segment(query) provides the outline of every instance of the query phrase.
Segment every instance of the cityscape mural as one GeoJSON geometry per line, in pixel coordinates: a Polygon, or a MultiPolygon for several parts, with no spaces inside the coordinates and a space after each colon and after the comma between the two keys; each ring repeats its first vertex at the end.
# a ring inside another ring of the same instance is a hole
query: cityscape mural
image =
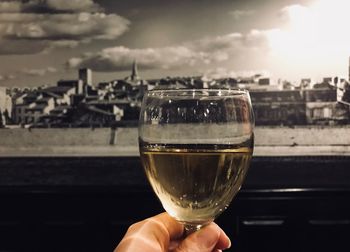
{"type": "MultiPolygon", "coordinates": [[[[0,123],[2,139],[12,137],[22,130],[30,133],[38,130],[59,129],[63,130],[83,128],[92,129],[100,128],[111,130],[108,146],[115,144],[115,129],[136,127],[143,95],[147,90],[170,88],[236,88],[250,90],[257,127],[293,128],[332,127],[347,129],[350,119],[350,36],[346,32],[348,2],[344,0],[283,1],[269,0],[264,1],[218,0],[189,1],[133,0],[126,1],[90,0],[13,0],[0,2],[0,123]]],[[[4,140],[0,152],[5,150],[5,144],[11,142],[4,140]]]]}

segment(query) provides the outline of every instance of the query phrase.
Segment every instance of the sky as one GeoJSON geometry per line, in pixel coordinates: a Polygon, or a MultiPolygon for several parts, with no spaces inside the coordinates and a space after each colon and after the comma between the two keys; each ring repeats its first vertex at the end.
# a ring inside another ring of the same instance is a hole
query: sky
{"type": "Polygon", "coordinates": [[[285,0],[180,0],[130,0],[126,1],[98,0],[0,0],[0,86],[15,87],[36,87],[44,85],[55,85],[59,79],[77,79],[78,68],[87,67],[93,69],[93,83],[123,78],[130,76],[132,61],[137,60],[140,78],[146,79],[181,76],[206,76],[210,78],[249,76],[255,74],[262,74],[275,80],[282,79],[298,84],[301,78],[311,78],[316,81],[329,76],[347,77],[350,52],[350,34],[348,30],[348,11],[350,7],[350,0],[305,0],[301,1],[285,0]]]}

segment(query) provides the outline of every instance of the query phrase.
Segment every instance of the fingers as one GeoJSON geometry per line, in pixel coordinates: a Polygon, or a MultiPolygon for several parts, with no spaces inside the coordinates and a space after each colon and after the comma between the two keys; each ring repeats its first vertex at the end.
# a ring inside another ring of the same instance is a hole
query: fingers
{"type": "Polygon", "coordinates": [[[130,226],[126,234],[115,250],[114,252],[132,252],[136,251],[151,252],[163,252],[167,251],[180,252],[220,252],[225,249],[229,248],[231,244],[229,239],[222,229],[214,223],[208,225],[196,232],[190,235],[181,241],[183,234],[184,227],[166,213],[163,213],[134,224],[130,226]]]}
{"type": "Polygon", "coordinates": [[[183,235],[184,230],[184,226],[177,221],[168,214],[166,213],[162,213],[150,219],[154,219],[155,221],[159,221],[164,226],[168,233],[170,241],[171,240],[175,240],[181,238],[183,235]]]}
{"type": "Polygon", "coordinates": [[[115,250],[115,252],[132,252],[136,251],[151,252],[160,252],[167,251],[169,244],[170,240],[175,240],[181,237],[183,233],[183,225],[180,224],[166,213],[163,213],[156,216],[152,217],[140,222],[134,224],[130,226],[126,234],[115,250]]]}
{"type": "Polygon", "coordinates": [[[222,229],[217,225],[215,223],[211,223],[198,231],[190,235],[184,239],[174,251],[175,252],[185,252],[189,251],[194,252],[207,252],[218,251],[223,250],[229,248],[231,244],[229,239],[222,229]]]}
{"type": "Polygon", "coordinates": [[[215,248],[219,250],[223,250],[231,247],[231,242],[229,238],[226,234],[216,223],[211,223],[213,224],[217,226],[217,227],[220,231],[220,236],[218,241],[215,247],[215,248]]]}

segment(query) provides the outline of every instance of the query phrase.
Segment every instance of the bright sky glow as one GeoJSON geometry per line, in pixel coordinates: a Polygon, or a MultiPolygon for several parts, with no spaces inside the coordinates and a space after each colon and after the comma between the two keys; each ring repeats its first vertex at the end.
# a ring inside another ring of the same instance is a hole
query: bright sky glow
{"type": "Polygon", "coordinates": [[[271,57],[273,57],[273,62],[284,62],[293,73],[293,69],[303,68],[304,70],[299,69],[299,76],[303,71],[305,76],[310,75],[321,77],[325,77],[320,75],[346,75],[347,65],[347,59],[350,54],[350,34],[347,30],[349,21],[348,14],[350,7],[350,1],[342,0],[320,0],[309,6],[296,5],[288,6],[282,9],[282,13],[287,19],[287,25],[283,28],[271,30],[266,32],[271,48],[271,57]]]}

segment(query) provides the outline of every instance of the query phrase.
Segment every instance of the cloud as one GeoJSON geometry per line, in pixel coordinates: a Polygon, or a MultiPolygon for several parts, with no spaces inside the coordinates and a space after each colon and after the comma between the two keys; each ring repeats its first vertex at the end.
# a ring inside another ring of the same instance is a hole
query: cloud
{"type": "Polygon", "coordinates": [[[231,48],[238,47],[242,44],[244,37],[241,33],[232,33],[230,34],[226,34],[221,36],[213,37],[209,37],[194,41],[186,43],[186,45],[194,50],[198,50],[210,53],[211,52],[226,50],[227,48],[231,48]]]}
{"type": "Polygon", "coordinates": [[[71,58],[67,63],[68,67],[73,68],[88,67],[96,71],[121,71],[130,69],[130,66],[134,60],[137,60],[138,65],[140,68],[147,69],[158,68],[163,69],[178,68],[184,64],[191,65],[198,57],[194,52],[183,46],[158,48],[135,49],[131,49],[121,46],[108,48],[96,53],[89,53],[81,57],[75,58],[71,58]]]}
{"type": "Polygon", "coordinates": [[[50,42],[49,47],[45,50],[48,51],[52,50],[56,48],[76,48],[80,43],[78,41],[70,40],[57,40],[59,41],[54,41],[50,42]]]}
{"type": "Polygon", "coordinates": [[[43,41],[23,40],[11,40],[1,39],[0,37],[0,55],[9,54],[13,55],[16,54],[28,54],[39,53],[45,48],[49,46],[48,42],[47,41],[43,41]]]}
{"type": "Polygon", "coordinates": [[[232,17],[236,20],[238,20],[244,17],[251,16],[256,12],[253,10],[233,10],[235,11],[231,11],[230,10],[229,15],[234,16],[232,17]]]}
{"type": "Polygon", "coordinates": [[[16,76],[12,74],[9,74],[5,76],[5,79],[12,80],[18,78],[16,76]]]}
{"type": "Polygon", "coordinates": [[[5,39],[20,40],[26,39],[55,41],[56,40],[69,40],[76,41],[98,39],[114,39],[118,37],[126,31],[130,22],[117,14],[92,13],[88,13],[63,14],[47,15],[49,14],[34,14],[12,13],[0,14],[0,37],[5,39]]]}
{"type": "Polygon", "coordinates": [[[37,69],[23,69],[22,72],[23,73],[27,75],[34,76],[43,76],[50,73],[54,73],[57,72],[57,69],[53,67],[45,67],[47,68],[37,69]]]}
{"type": "Polygon", "coordinates": [[[7,80],[11,80],[16,79],[16,76],[12,74],[9,74],[5,75],[0,75],[0,81],[7,80]]]}
{"type": "Polygon", "coordinates": [[[74,47],[81,43],[88,43],[94,40],[114,40],[126,32],[130,26],[130,21],[116,14],[105,14],[100,7],[91,0],[32,0],[27,2],[17,1],[0,2],[0,40],[5,46],[0,49],[0,54],[13,54],[17,50],[17,54],[23,53],[37,53],[46,49],[52,49],[63,46],[70,47],[74,47]],[[30,42],[29,48],[23,49],[20,47],[23,43],[21,41],[30,42]]]}
{"type": "Polygon", "coordinates": [[[91,0],[46,0],[46,5],[49,9],[59,11],[75,12],[88,11],[96,11],[100,9],[100,7],[91,0]]]}
{"type": "Polygon", "coordinates": [[[211,69],[207,71],[205,71],[204,75],[209,79],[229,78],[242,78],[251,77],[257,74],[259,74],[265,77],[269,77],[270,75],[269,71],[265,70],[247,70],[233,71],[233,70],[222,67],[218,67],[218,68],[211,69]]]}
{"type": "Polygon", "coordinates": [[[118,46],[104,49],[95,53],[87,53],[79,57],[71,58],[67,63],[68,68],[76,68],[87,67],[97,71],[119,71],[128,70],[133,61],[136,59],[139,67],[143,69],[174,69],[182,67],[196,67],[228,61],[235,58],[239,54],[251,55],[256,50],[267,51],[266,33],[262,31],[254,30],[247,34],[233,33],[215,37],[209,37],[199,40],[189,42],[176,46],[157,48],[131,49],[123,46],[118,46]]]}
{"type": "Polygon", "coordinates": [[[237,73],[234,71],[226,69],[228,68],[219,67],[217,68],[211,69],[205,72],[204,75],[209,79],[229,78],[235,78],[237,77],[237,73]]]}
{"type": "Polygon", "coordinates": [[[95,3],[91,0],[37,0],[21,1],[17,0],[7,1],[6,0],[0,3],[0,13],[14,13],[18,12],[29,13],[64,13],[83,12],[100,11],[103,9],[99,5],[95,3]]]}
{"type": "MultiPolygon", "coordinates": [[[[141,69],[159,69],[188,68],[203,69],[203,73],[207,69],[221,67],[216,74],[230,76],[244,70],[265,69],[275,76],[296,80],[309,76],[318,77],[323,74],[332,75],[338,75],[340,69],[344,69],[343,73],[346,72],[347,59],[350,54],[350,35],[346,32],[348,20],[347,19],[350,2],[346,0],[320,0],[308,5],[289,5],[281,9],[279,13],[281,18],[272,29],[254,29],[245,33],[232,33],[214,37],[208,37],[164,48],[145,48],[133,49],[125,47],[116,47],[106,48],[98,52],[93,52],[68,60],[67,65],[74,68],[83,67],[89,67],[96,71],[118,71],[128,69],[134,59],[138,61],[141,69]]],[[[231,14],[240,18],[251,13],[237,12],[231,14]]]]}
{"type": "Polygon", "coordinates": [[[234,33],[226,34],[221,36],[213,37],[206,38],[188,43],[186,44],[195,51],[199,51],[207,53],[212,60],[216,61],[220,61],[244,52],[248,50],[257,49],[262,49],[269,50],[268,39],[268,31],[258,30],[252,30],[246,34],[238,33],[234,33]]]}

